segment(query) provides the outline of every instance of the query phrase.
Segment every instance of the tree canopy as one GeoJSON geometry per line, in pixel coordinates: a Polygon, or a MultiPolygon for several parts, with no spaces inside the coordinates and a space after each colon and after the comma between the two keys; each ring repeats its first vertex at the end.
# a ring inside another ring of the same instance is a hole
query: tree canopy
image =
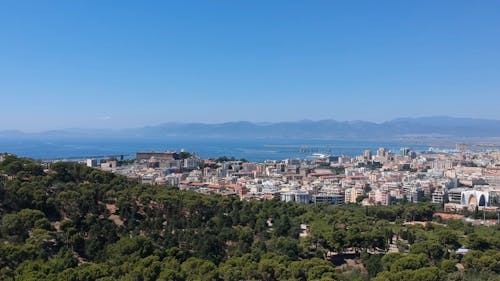
{"type": "Polygon", "coordinates": [[[406,220],[432,220],[434,206],[430,204],[410,204],[403,206],[319,206],[294,204],[277,201],[242,201],[237,197],[207,196],[170,187],[146,185],[108,172],[97,170],[75,163],[53,163],[45,171],[37,161],[8,155],[0,166],[0,280],[308,280],[495,280],[500,272],[500,232],[498,227],[472,226],[451,220],[448,225],[434,224],[427,226],[402,224],[406,220]],[[357,268],[340,266],[349,255],[361,262],[357,268]],[[463,257],[454,253],[462,245],[472,250],[463,257]],[[399,253],[388,253],[391,246],[398,245],[399,253]],[[461,273],[456,266],[460,262],[466,270],[461,273]]]}

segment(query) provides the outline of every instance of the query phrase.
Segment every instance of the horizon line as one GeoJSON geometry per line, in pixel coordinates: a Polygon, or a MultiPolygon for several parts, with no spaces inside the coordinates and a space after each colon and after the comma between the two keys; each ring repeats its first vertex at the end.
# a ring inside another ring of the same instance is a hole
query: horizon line
{"type": "Polygon", "coordinates": [[[235,123],[247,123],[257,125],[270,125],[286,123],[315,122],[319,122],[328,121],[342,123],[350,123],[361,122],[375,124],[379,125],[390,122],[404,120],[410,120],[423,119],[438,118],[461,119],[466,119],[480,121],[500,121],[500,119],[468,117],[463,117],[444,115],[428,115],[430,116],[408,117],[398,117],[379,122],[356,119],[357,120],[340,120],[332,118],[318,119],[303,119],[275,121],[256,121],[242,120],[226,121],[214,122],[192,121],[185,122],[179,121],[169,121],[148,125],[125,127],[103,127],[99,128],[93,127],[68,127],[56,129],[47,129],[36,131],[17,129],[0,129],[0,133],[10,133],[33,134],[38,134],[52,132],[75,130],[118,130],[140,129],[152,127],[156,127],[169,124],[178,125],[189,125],[193,124],[204,125],[219,125],[235,123]]]}

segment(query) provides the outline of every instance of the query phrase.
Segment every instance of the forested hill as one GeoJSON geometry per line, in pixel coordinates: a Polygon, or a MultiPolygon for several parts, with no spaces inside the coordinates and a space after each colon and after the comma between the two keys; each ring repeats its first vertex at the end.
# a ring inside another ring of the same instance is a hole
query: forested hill
{"type": "Polygon", "coordinates": [[[473,227],[460,221],[450,221],[445,224],[430,224],[426,226],[403,224],[407,219],[428,220],[433,217],[434,207],[426,204],[383,207],[335,206],[310,206],[271,201],[241,201],[236,197],[204,196],[196,193],[158,186],[143,185],[129,179],[74,163],[54,163],[46,170],[33,160],[7,155],[0,158],[0,280],[235,280],[419,280],[499,280],[500,266],[500,227],[473,227]],[[463,258],[454,252],[462,245],[472,249],[463,258]],[[400,253],[386,254],[387,249],[396,247],[400,253]],[[345,258],[352,258],[348,265],[339,266],[345,258]],[[302,230],[301,224],[308,225],[308,230],[302,230]]]}

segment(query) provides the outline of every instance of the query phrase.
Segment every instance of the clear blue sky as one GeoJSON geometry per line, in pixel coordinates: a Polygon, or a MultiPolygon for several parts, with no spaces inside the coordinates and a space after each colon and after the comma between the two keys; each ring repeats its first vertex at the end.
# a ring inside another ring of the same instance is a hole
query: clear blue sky
{"type": "Polygon", "coordinates": [[[365,120],[378,122],[405,116],[443,115],[500,119],[500,0],[334,1],[242,1],[226,0],[174,1],[106,1],[100,0],[44,1],[0,0],[0,129],[17,129],[29,131],[75,127],[133,127],[173,121],[191,122],[256,121],[275,121],[309,119],[365,120]]]}

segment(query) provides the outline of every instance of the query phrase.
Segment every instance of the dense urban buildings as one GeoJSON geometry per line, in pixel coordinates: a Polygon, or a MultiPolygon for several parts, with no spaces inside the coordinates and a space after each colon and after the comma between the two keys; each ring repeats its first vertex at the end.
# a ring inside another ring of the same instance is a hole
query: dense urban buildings
{"type": "MultiPolygon", "coordinates": [[[[183,190],[192,190],[206,194],[234,195],[246,199],[268,200],[273,199],[304,204],[328,204],[339,205],[353,203],[365,205],[389,205],[404,202],[430,202],[442,205],[445,211],[458,212],[483,210],[490,212],[497,212],[500,201],[500,151],[470,152],[461,146],[458,150],[417,152],[407,148],[402,148],[395,153],[381,147],[374,154],[369,150],[362,151],[362,156],[354,157],[339,155],[329,155],[316,153],[306,159],[269,160],[259,163],[224,158],[216,159],[202,159],[194,154],[183,152],[138,152],[136,161],[128,165],[117,165],[117,161],[113,160],[102,163],[100,167],[149,184],[175,186],[183,190]]],[[[86,165],[95,166],[95,161],[89,159],[86,165]]]]}

